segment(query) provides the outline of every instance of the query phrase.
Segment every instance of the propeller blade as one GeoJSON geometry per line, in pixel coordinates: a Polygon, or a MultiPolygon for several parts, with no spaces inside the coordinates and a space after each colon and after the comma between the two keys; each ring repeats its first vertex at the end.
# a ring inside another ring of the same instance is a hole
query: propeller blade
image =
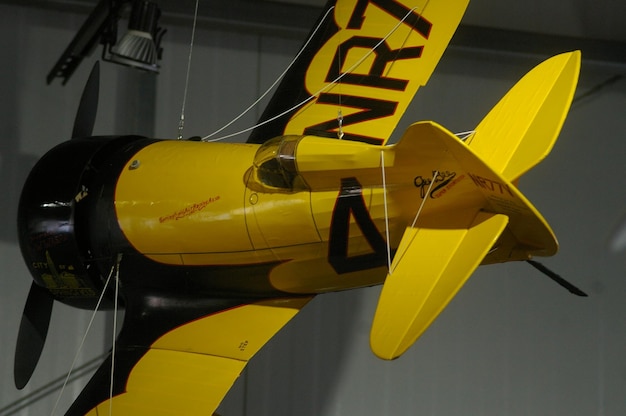
{"type": "Polygon", "coordinates": [[[72,139],[82,137],[87,137],[92,135],[94,125],[98,106],[100,77],[99,64],[97,60],[93,67],[82,94],[78,110],[75,119],[72,135],[72,139]]]}
{"type": "Polygon", "coordinates": [[[30,289],[22,317],[18,336],[15,355],[14,374],[15,385],[18,389],[22,389],[28,382],[33,373],[38,362],[44,345],[48,330],[54,299],[48,291],[37,284],[33,282],[30,289]]]}
{"type": "Polygon", "coordinates": [[[565,288],[570,292],[578,296],[587,297],[588,295],[584,292],[554,272],[552,271],[542,264],[536,261],[530,260],[526,260],[528,263],[540,271],[560,285],[565,288]]]}

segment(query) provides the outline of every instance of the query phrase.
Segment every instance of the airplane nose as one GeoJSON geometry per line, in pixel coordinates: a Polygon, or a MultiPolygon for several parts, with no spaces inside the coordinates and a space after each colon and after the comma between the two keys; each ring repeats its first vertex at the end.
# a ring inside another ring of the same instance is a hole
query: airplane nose
{"type": "Polygon", "coordinates": [[[18,234],[20,246],[23,256],[33,278],[39,285],[47,289],[55,299],[79,308],[93,308],[102,288],[100,279],[89,274],[89,256],[80,243],[81,236],[80,221],[81,202],[86,198],[90,191],[84,180],[91,168],[90,162],[93,156],[105,143],[101,140],[92,140],[75,139],[56,146],[41,158],[31,171],[23,187],[18,210],[18,234]]]}

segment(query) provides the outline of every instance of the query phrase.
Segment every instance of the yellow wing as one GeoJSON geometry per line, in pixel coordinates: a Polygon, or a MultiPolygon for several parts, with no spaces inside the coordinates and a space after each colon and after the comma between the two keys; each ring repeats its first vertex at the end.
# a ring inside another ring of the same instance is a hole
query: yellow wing
{"type": "Polygon", "coordinates": [[[461,19],[469,0],[431,1],[427,0],[373,1],[368,2],[340,0],[335,4],[331,1],[291,69],[286,75],[260,120],[261,126],[253,131],[248,142],[261,143],[274,137],[286,134],[338,137],[375,144],[385,144],[419,87],[426,83],[447,46],[461,19]]]}
{"type": "MultiPolygon", "coordinates": [[[[116,353],[114,397],[109,400],[110,370],[110,360],[104,363],[67,414],[108,415],[110,407],[115,415],[208,415],[213,414],[248,362],[276,332],[282,328],[312,297],[269,300],[238,306],[194,320],[169,331],[161,336],[147,348],[120,340],[123,344],[116,353]]],[[[126,338],[134,336],[128,332],[141,332],[146,329],[136,325],[126,332],[126,338]]]]}

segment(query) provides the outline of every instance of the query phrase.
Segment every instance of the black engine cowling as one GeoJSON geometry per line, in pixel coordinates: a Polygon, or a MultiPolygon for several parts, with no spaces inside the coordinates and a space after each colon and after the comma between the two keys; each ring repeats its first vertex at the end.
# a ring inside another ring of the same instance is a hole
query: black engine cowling
{"type": "MultiPolygon", "coordinates": [[[[111,199],[105,201],[101,196],[114,187],[119,171],[145,139],[133,136],[75,139],[58,145],[41,158],[31,171],[23,188],[18,211],[18,235],[22,254],[35,281],[51,292],[55,299],[74,307],[93,309],[96,304],[114,262],[110,238],[105,231],[94,236],[94,221],[113,221],[115,215],[101,215],[113,209],[111,199]]],[[[111,308],[113,298],[111,292],[103,300],[101,308],[111,308]]]]}

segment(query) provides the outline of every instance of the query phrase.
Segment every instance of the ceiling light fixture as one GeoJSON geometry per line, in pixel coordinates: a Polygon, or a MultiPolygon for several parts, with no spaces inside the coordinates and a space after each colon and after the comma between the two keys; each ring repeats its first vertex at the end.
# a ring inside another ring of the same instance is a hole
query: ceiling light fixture
{"type": "Polygon", "coordinates": [[[159,73],[159,67],[157,62],[161,57],[162,48],[160,48],[160,42],[165,31],[158,27],[158,22],[161,12],[157,5],[153,2],[142,0],[134,0],[128,27],[128,31],[117,44],[113,45],[109,44],[105,45],[105,49],[108,49],[109,56],[103,55],[104,60],[126,65],[136,68],[159,73]]]}
{"type": "Polygon", "coordinates": [[[159,69],[157,62],[161,59],[162,51],[160,44],[162,38],[165,33],[164,29],[158,27],[158,22],[161,15],[160,9],[154,2],[145,0],[100,0],[47,76],[48,85],[56,78],[62,78],[62,84],[66,83],[83,59],[91,54],[98,43],[103,44],[102,58],[106,61],[117,63],[157,73],[159,69]],[[127,32],[117,44],[117,27],[120,16],[127,10],[130,3],[132,4],[127,32]]]}

